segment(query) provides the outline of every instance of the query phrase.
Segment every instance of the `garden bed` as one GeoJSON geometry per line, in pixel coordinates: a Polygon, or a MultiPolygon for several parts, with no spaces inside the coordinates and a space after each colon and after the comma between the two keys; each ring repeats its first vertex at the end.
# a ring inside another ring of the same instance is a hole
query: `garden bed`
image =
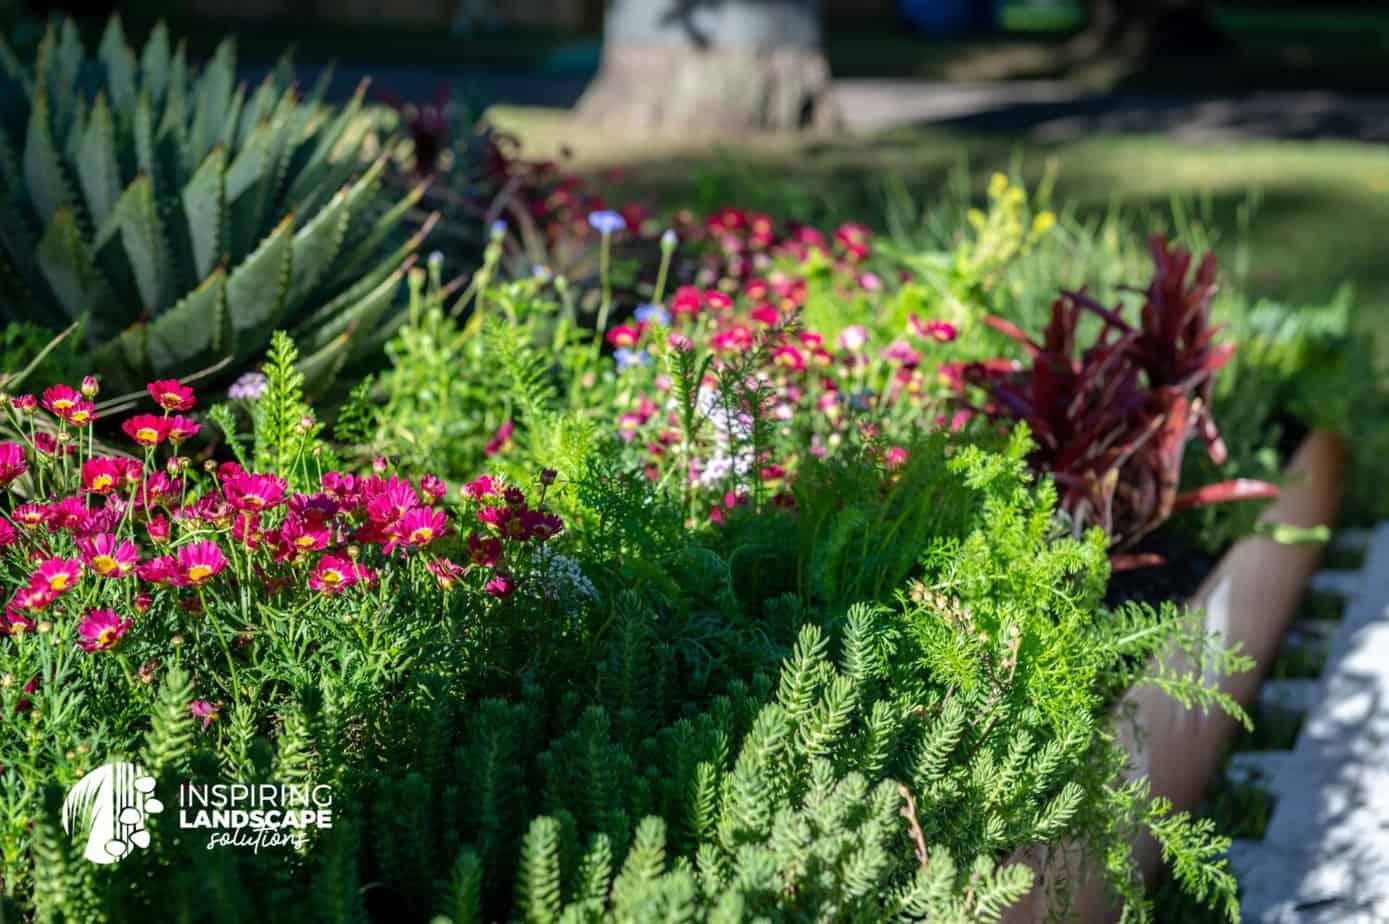
{"type": "MultiPolygon", "coordinates": [[[[1283,543],[1256,534],[1240,540],[1224,556],[1187,602],[1187,608],[1204,619],[1205,629],[1254,658],[1254,669],[1219,677],[1219,687],[1243,707],[1251,709],[1324,551],[1322,543],[1283,543]]],[[[1224,711],[1188,709],[1153,685],[1133,689],[1116,708],[1117,730],[1133,761],[1133,773],[1147,776],[1154,795],[1168,799],[1177,810],[1195,810],[1240,726],[1236,719],[1224,711]]],[[[1305,438],[1285,469],[1285,486],[1278,500],[1265,511],[1263,521],[1307,529],[1333,526],[1340,506],[1344,449],[1338,437],[1325,431],[1314,431],[1305,438]]],[[[1045,849],[1028,852],[1028,862],[1040,872],[1039,881],[1027,900],[1011,909],[1005,921],[1015,924],[1044,921],[1054,910],[1046,884],[1064,880],[1073,889],[1071,910],[1081,924],[1117,919],[1117,911],[1108,905],[1104,883],[1073,848],[1058,852],[1045,849]]],[[[1158,845],[1144,833],[1133,845],[1150,887],[1165,874],[1158,845]]],[[[1188,668],[1179,654],[1166,668],[1175,672],[1188,668]]]]}

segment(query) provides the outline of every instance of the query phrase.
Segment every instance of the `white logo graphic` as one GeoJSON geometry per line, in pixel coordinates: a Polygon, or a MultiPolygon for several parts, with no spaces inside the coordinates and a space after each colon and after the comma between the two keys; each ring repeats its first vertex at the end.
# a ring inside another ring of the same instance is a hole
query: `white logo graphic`
{"type": "Polygon", "coordinates": [[[144,824],[148,815],[162,813],[164,805],[153,795],[155,780],[136,764],[125,762],[101,765],[89,773],[70,789],[62,808],[63,829],[70,835],[86,831],[88,836],[83,856],[96,864],[112,864],[127,856],[133,848],[144,848],[150,844],[150,835],[144,824]]]}

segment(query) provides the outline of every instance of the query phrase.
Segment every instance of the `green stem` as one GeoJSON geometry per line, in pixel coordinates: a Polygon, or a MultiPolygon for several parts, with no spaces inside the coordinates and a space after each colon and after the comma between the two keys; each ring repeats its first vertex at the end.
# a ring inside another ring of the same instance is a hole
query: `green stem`
{"type": "Polygon", "coordinates": [[[597,365],[606,331],[612,300],[610,268],[611,235],[605,232],[602,236],[600,251],[600,277],[602,293],[592,354],[593,364],[597,365]]]}

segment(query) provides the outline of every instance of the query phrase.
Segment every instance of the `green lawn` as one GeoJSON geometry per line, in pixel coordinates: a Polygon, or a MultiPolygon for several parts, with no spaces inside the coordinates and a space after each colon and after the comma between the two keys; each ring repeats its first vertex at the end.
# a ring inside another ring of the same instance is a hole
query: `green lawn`
{"type": "Polygon", "coordinates": [[[765,139],[752,144],[694,147],[591,136],[553,112],[509,109],[497,112],[499,121],[545,153],[563,141],[573,146],[578,168],[603,176],[599,167],[622,166],[617,198],[641,198],[661,206],[713,207],[731,200],[814,221],[853,218],[881,226],[886,206],[885,187],[898,179],[918,202],[928,204],[967,160],[976,185],[997,169],[1020,172],[1033,186],[1049,169],[1056,172],[1055,201],[1072,204],[1083,214],[1101,214],[1111,207],[1125,207],[1139,224],[1157,226],[1171,221],[1174,199],[1211,230],[1226,267],[1248,270],[1240,281],[1251,293],[1295,304],[1325,302],[1343,283],[1353,283],[1364,328],[1383,338],[1389,356],[1389,329],[1382,321],[1389,309],[1389,149],[1357,143],[1255,142],[1193,144],[1142,136],[1103,137],[1052,144],[1023,144],[1003,136],[964,135],[936,129],[904,129],[870,137],[806,143],[790,139],[765,139]]]}

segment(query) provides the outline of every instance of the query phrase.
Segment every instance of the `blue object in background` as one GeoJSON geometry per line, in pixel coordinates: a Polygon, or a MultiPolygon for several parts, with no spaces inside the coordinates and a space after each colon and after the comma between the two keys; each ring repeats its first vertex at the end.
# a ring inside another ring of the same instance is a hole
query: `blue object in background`
{"type": "Polygon", "coordinates": [[[989,30],[994,26],[996,0],[899,0],[899,7],[903,15],[917,28],[933,36],[948,37],[989,30]]]}

